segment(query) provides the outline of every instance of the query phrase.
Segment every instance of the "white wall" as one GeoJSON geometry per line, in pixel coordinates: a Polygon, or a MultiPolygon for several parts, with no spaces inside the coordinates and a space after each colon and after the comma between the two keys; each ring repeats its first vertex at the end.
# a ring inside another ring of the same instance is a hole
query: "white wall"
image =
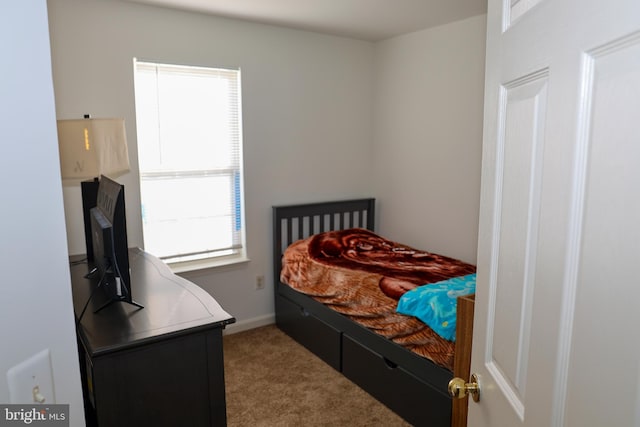
{"type": "Polygon", "coordinates": [[[486,14],[446,25],[393,38],[377,44],[375,65],[374,162],[375,194],[378,199],[379,232],[396,240],[420,248],[475,263],[477,242],[482,134],[486,14]]]}
{"type": "MultiPolygon", "coordinates": [[[[126,186],[127,223],[130,245],[142,246],[137,159],[132,61],[134,57],[147,60],[207,66],[241,67],[243,92],[244,149],[247,239],[250,262],[246,265],[184,275],[215,296],[223,307],[241,322],[250,319],[270,317],[273,313],[271,254],[271,206],[277,204],[368,196],[373,193],[370,178],[372,123],[373,44],[366,42],[117,1],[77,0],[50,0],[49,4],[56,110],[58,119],[79,118],[86,112],[95,117],[125,117],[133,171],[117,179],[126,186]],[[267,289],[254,291],[255,275],[266,275],[267,289]]],[[[63,188],[70,254],[84,253],[80,191],[78,185],[63,188]]]]}
{"type": "Polygon", "coordinates": [[[9,393],[5,374],[8,369],[45,348],[50,348],[57,403],[70,403],[71,426],[84,426],[84,419],[73,315],[58,153],[46,3],[45,0],[0,2],[0,71],[0,128],[3,132],[0,147],[0,181],[2,185],[2,205],[0,213],[0,286],[3,292],[0,301],[0,402],[9,402],[9,393]]]}

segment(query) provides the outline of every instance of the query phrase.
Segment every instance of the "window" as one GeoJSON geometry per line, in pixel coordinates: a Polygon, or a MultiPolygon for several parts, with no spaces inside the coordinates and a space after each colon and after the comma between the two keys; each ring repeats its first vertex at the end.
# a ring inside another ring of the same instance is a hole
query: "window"
{"type": "Polygon", "coordinates": [[[241,123],[240,70],[234,70],[172,65],[135,61],[135,96],[144,244],[146,250],[170,263],[225,257],[244,257],[244,248],[241,149],[241,123]]]}

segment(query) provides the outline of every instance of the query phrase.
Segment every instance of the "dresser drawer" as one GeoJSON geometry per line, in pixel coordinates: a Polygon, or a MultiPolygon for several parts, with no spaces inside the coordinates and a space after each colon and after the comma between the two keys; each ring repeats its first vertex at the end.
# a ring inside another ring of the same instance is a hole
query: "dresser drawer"
{"type": "Polygon", "coordinates": [[[284,297],[276,294],[276,322],[278,327],[338,371],[341,371],[341,332],[322,321],[295,303],[284,297]]]}
{"type": "Polygon", "coordinates": [[[344,334],[342,337],[343,343],[342,347],[343,351],[342,370],[343,374],[352,381],[357,384],[397,413],[401,413],[407,421],[414,425],[449,426],[451,422],[451,398],[396,365],[382,356],[363,346],[344,334]],[[443,407],[450,408],[443,411],[443,407]]]}

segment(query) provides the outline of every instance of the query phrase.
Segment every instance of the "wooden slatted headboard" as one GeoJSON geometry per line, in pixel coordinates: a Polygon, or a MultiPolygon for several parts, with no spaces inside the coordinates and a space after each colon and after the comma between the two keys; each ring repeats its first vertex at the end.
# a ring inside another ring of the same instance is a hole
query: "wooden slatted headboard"
{"type": "Polygon", "coordinates": [[[273,263],[274,287],[277,292],[281,268],[281,258],[284,251],[291,243],[321,232],[359,227],[374,231],[375,205],[375,199],[371,198],[348,200],[273,207],[273,263]]]}

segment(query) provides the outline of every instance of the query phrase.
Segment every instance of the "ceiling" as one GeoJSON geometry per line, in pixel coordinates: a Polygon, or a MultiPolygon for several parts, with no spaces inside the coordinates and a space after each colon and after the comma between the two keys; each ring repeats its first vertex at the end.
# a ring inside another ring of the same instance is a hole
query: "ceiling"
{"type": "Polygon", "coordinates": [[[486,13],[486,0],[125,0],[133,2],[198,12],[214,15],[342,36],[372,41],[377,41],[404,34],[486,13]]]}

